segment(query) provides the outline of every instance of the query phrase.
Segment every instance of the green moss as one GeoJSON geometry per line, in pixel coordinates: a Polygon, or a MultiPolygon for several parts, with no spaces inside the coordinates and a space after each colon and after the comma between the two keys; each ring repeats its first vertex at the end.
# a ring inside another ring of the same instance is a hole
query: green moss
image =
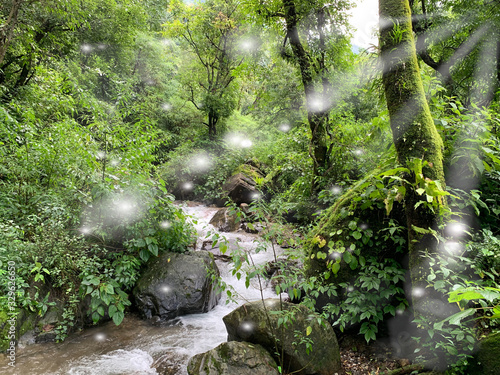
{"type": "MultiPolygon", "coordinates": [[[[16,317],[16,339],[18,339],[27,332],[35,329],[38,316],[34,313],[28,313],[23,310],[21,310],[16,317]]],[[[7,311],[2,310],[0,313],[0,352],[3,352],[7,349],[11,339],[8,339],[8,333],[10,328],[10,324],[6,321],[12,317],[9,316],[7,311]]]]}
{"type": "Polygon", "coordinates": [[[443,142],[436,129],[426,100],[419,70],[412,30],[410,9],[407,1],[395,0],[383,0],[380,5],[381,16],[385,21],[385,26],[381,30],[381,43],[385,61],[384,82],[394,141],[400,163],[404,165],[413,158],[420,158],[432,163],[433,167],[425,170],[426,177],[440,181],[444,187],[444,173],[442,163],[442,156],[443,142]],[[394,34],[402,35],[401,40],[395,40],[394,34]]]}
{"type": "Polygon", "coordinates": [[[247,164],[243,164],[239,166],[238,166],[232,174],[233,175],[237,175],[235,174],[241,173],[249,177],[255,181],[258,179],[262,179],[263,178],[259,170],[251,165],[247,164]]]}
{"type": "MultiPolygon", "coordinates": [[[[358,203],[354,198],[358,197],[364,193],[368,187],[366,183],[375,182],[375,176],[379,175],[383,170],[376,168],[352,186],[324,213],[317,226],[309,233],[305,248],[307,256],[306,261],[306,267],[308,274],[313,275],[327,270],[326,260],[320,259],[315,255],[320,251],[324,251],[326,247],[320,248],[317,243],[317,238],[324,239],[326,243],[333,241],[335,242],[340,240],[347,244],[351,239],[349,237],[348,223],[352,220],[361,220],[365,222],[375,221],[369,218],[374,218],[381,214],[384,215],[383,210],[374,211],[369,209],[363,210],[358,207],[358,203]],[[338,229],[342,229],[342,233],[337,234],[338,229]]],[[[338,274],[337,282],[349,277],[352,273],[346,267],[342,267],[338,274]]]]}
{"type": "Polygon", "coordinates": [[[498,374],[500,367],[500,331],[487,337],[479,342],[477,352],[474,357],[473,363],[468,370],[468,375],[489,375],[498,374]]]}
{"type": "Polygon", "coordinates": [[[8,348],[10,340],[7,337],[7,333],[9,329],[9,325],[7,323],[8,318],[7,313],[6,311],[0,310],[0,352],[4,352],[8,348]]]}

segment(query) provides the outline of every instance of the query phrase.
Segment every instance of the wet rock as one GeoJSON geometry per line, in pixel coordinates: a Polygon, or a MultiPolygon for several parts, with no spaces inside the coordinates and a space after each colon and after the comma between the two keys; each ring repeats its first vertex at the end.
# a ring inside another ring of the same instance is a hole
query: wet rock
{"type": "Polygon", "coordinates": [[[216,265],[212,254],[205,251],[194,251],[182,254],[176,253],[166,253],[149,261],[145,271],[138,281],[133,293],[136,305],[142,316],[148,319],[156,316],[163,320],[172,319],[181,315],[206,312],[215,307],[220,297],[215,291],[215,285],[210,274],[219,275],[219,271],[216,265]]]}
{"type": "Polygon", "coordinates": [[[55,328],[63,321],[64,303],[61,301],[57,301],[54,305],[49,308],[42,318],[38,321],[37,326],[35,340],[36,343],[50,342],[54,342],[56,339],[57,333],[56,335],[55,328]]]}
{"type": "Polygon", "coordinates": [[[232,232],[238,230],[240,226],[240,221],[237,222],[237,218],[236,214],[232,215],[231,216],[227,208],[222,208],[216,212],[216,213],[210,221],[209,224],[213,225],[218,231],[225,232],[232,232]]]}
{"type": "MultiPolygon", "coordinates": [[[[283,353],[282,363],[285,370],[299,374],[333,375],[340,372],[341,367],[340,352],[335,333],[330,325],[323,326],[317,322],[318,315],[303,306],[284,302],[281,305],[279,299],[268,299],[263,302],[257,301],[248,303],[238,308],[223,318],[228,334],[228,341],[244,341],[261,345],[271,353],[283,353]],[[304,343],[297,344],[302,338],[312,343],[312,351],[308,355],[308,349],[304,343]],[[292,317],[285,326],[278,324],[278,319],[285,317],[292,317]],[[284,313],[269,313],[280,310],[284,313]],[[296,338],[296,332],[300,334],[296,338]],[[312,329],[309,333],[308,327],[312,329]]],[[[279,364],[280,358],[275,358],[279,364]]]]}
{"type": "Polygon", "coordinates": [[[242,173],[238,173],[237,175],[231,176],[223,187],[223,189],[226,193],[228,197],[232,199],[236,204],[247,203],[251,203],[256,195],[254,194],[258,194],[256,188],[256,183],[253,179],[246,175],[242,173]]]}
{"type": "Polygon", "coordinates": [[[250,213],[250,206],[246,203],[241,203],[240,206],[241,211],[246,215],[249,215],[250,213]]]}
{"type": "MultiPolygon", "coordinates": [[[[260,194],[256,188],[256,178],[264,178],[262,173],[256,166],[249,164],[243,164],[238,167],[235,174],[228,178],[228,179],[222,188],[225,193],[225,195],[238,205],[244,203],[248,204],[255,200],[260,198],[260,194]]],[[[222,207],[227,199],[219,199],[216,203],[222,207]]]]}
{"type": "Polygon", "coordinates": [[[187,370],[189,375],[279,375],[276,363],[268,352],[261,345],[254,345],[249,343],[233,341],[220,344],[219,346],[205,353],[198,354],[190,359],[187,370]]]}
{"type": "Polygon", "coordinates": [[[242,225],[242,229],[246,232],[252,234],[256,234],[260,233],[264,230],[264,226],[262,224],[258,223],[243,223],[242,225]]]}

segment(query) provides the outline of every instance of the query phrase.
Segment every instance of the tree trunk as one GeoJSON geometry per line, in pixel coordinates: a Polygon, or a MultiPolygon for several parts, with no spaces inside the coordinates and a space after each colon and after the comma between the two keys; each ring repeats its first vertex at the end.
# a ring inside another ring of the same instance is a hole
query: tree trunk
{"type": "Polygon", "coordinates": [[[216,138],[217,132],[217,125],[218,117],[214,114],[209,112],[208,117],[208,127],[209,139],[213,140],[216,138]]]}
{"type": "Polygon", "coordinates": [[[310,155],[313,160],[313,177],[312,190],[315,191],[318,184],[317,178],[323,176],[328,167],[330,162],[329,158],[328,135],[327,131],[328,111],[318,110],[318,101],[322,102],[325,98],[315,89],[314,80],[314,68],[312,65],[310,56],[304,48],[300,40],[298,29],[298,17],[294,0],[283,0],[287,33],[287,37],[289,41],[294,55],[299,65],[306,101],[308,120],[311,132],[310,155]]]}
{"type": "MultiPolygon", "coordinates": [[[[426,101],[418,65],[411,23],[410,9],[408,0],[379,0],[380,14],[380,47],[384,66],[383,79],[393,138],[399,162],[411,170],[411,161],[416,158],[429,163],[423,170],[423,177],[439,182],[444,189],[445,185],[442,158],[443,141],[437,132],[426,101]]],[[[429,267],[421,256],[423,252],[432,254],[437,252],[437,241],[431,233],[423,233],[429,229],[437,230],[442,218],[437,211],[433,212],[424,204],[416,207],[417,203],[425,199],[425,194],[419,196],[414,185],[408,184],[405,199],[405,207],[408,230],[409,265],[412,285],[412,294],[411,301],[416,315],[430,317],[434,315],[436,305],[441,297],[425,289],[429,267]]],[[[415,181],[416,175],[408,176],[408,181],[415,181]]]]}
{"type": "Polygon", "coordinates": [[[21,6],[24,0],[13,0],[12,3],[8,18],[5,23],[0,29],[0,65],[3,63],[7,49],[14,34],[14,31],[17,24],[18,14],[21,6]]]}

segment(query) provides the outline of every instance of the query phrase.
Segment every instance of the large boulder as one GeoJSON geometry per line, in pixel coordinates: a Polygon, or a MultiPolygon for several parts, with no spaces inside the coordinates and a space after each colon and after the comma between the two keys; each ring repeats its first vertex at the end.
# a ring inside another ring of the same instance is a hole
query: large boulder
{"type": "Polygon", "coordinates": [[[276,363],[268,352],[261,345],[254,345],[249,343],[232,341],[223,343],[217,347],[205,353],[198,354],[191,358],[188,364],[187,370],[189,375],[279,375],[276,363]]]}
{"type": "Polygon", "coordinates": [[[240,226],[240,221],[237,222],[237,218],[236,214],[231,216],[227,208],[220,208],[212,218],[209,223],[209,224],[213,225],[216,229],[222,232],[232,232],[238,230],[240,226]]]}
{"type": "MultiPolygon", "coordinates": [[[[264,178],[262,172],[252,163],[247,163],[239,166],[231,177],[228,178],[222,189],[226,197],[231,199],[235,204],[250,203],[256,199],[260,199],[260,194],[256,188],[257,184],[256,180],[259,178],[264,178]]],[[[222,206],[226,203],[227,199],[220,199],[216,201],[217,205],[222,206]]]]}
{"type": "Polygon", "coordinates": [[[256,182],[250,177],[243,173],[237,173],[229,178],[222,188],[226,194],[231,200],[237,204],[246,203],[251,203],[255,198],[258,193],[256,189],[256,182]]]}
{"type": "Polygon", "coordinates": [[[275,359],[281,363],[286,371],[301,374],[333,375],[341,370],[340,351],[335,334],[331,326],[318,323],[318,315],[301,305],[296,305],[275,299],[247,303],[228,314],[223,319],[227,329],[229,341],[244,341],[261,345],[271,353],[283,353],[283,357],[275,359]],[[284,321],[288,322],[284,324],[277,324],[284,321]],[[312,343],[312,348],[308,345],[312,343]]]}
{"type": "Polygon", "coordinates": [[[139,279],[133,291],[136,304],[143,317],[149,319],[155,316],[163,320],[171,319],[181,315],[206,312],[215,307],[220,297],[215,291],[213,276],[218,277],[219,271],[212,254],[206,251],[194,251],[182,254],[178,253],[166,253],[149,261],[146,270],[139,279]]]}
{"type": "MultiPolygon", "coordinates": [[[[0,310],[0,353],[5,352],[11,348],[10,342],[17,341],[21,338],[20,337],[29,332],[34,332],[38,317],[36,313],[27,312],[25,309],[21,309],[16,316],[10,315],[10,311],[0,310]],[[14,334],[15,340],[11,339],[14,334]]],[[[7,355],[11,355],[10,350],[7,355]]]]}
{"type": "Polygon", "coordinates": [[[488,375],[499,374],[500,370],[500,332],[498,333],[492,334],[480,341],[477,346],[477,351],[474,356],[471,366],[467,370],[469,375],[488,375]]]}

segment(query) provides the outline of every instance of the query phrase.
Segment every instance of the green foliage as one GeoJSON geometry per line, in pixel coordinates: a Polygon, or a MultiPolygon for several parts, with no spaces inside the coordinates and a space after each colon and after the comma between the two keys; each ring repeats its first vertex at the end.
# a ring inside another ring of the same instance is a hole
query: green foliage
{"type": "Polygon", "coordinates": [[[428,332],[428,336],[422,339],[419,343],[422,348],[430,349],[436,358],[441,358],[449,367],[453,371],[461,374],[471,357],[477,340],[483,332],[498,328],[500,321],[500,291],[498,287],[500,276],[500,269],[498,263],[498,248],[499,240],[492,235],[491,231],[485,230],[483,236],[469,242],[465,246],[455,242],[443,242],[442,251],[433,257],[427,257],[431,271],[427,278],[428,287],[438,291],[448,296],[448,302],[456,306],[455,312],[440,321],[431,323],[425,319],[421,318],[416,321],[420,327],[428,332]]]}
{"type": "Polygon", "coordinates": [[[171,2],[169,22],[164,25],[165,29],[163,34],[167,37],[174,38],[190,51],[185,60],[190,62],[182,65],[181,80],[185,89],[185,98],[193,104],[195,108],[206,115],[206,125],[211,139],[215,138],[222,121],[231,115],[237,104],[235,87],[235,79],[243,59],[238,39],[244,32],[242,21],[244,16],[241,12],[239,4],[233,1],[208,0],[204,2],[202,6],[188,6],[179,1],[171,2]]]}
{"type": "MultiPolygon", "coordinates": [[[[341,331],[352,326],[360,325],[359,333],[364,335],[367,342],[375,340],[378,329],[378,325],[388,315],[394,316],[398,313],[402,313],[408,306],[402,286],[404,279],[405,271],[398,263],[391,259],[380,260],[373,257],[366,258],[360,257],[362,267],[351,282],[330,283],[331,273],[326,273],[320,278],[313,277],[306,279],[301,286],[305,294],[305,304],[314,307],[316,302],[319,297],[327,296],[335,301],[323,307],[322,316],[332,322],[334,327],[338,327],[341,331]]],[[[353,262],[355,258],[346,252],[343,258],[353,262]]]]}
{"type": "MultiPolygon", "coordinates": [[[[0,214],[4,220],[1,229],[5,234],[0,237],[0,257],[3,273],[8,261],[16,262],[16,308],[44,315],[57,299],[63,308],[62,320],[56,328],[57,339],[62,340],[70,331],[83,324],[82,315],[89,313],[94,322],[109,318],[119,325],[130,302],[128,296],[138,277],[140,268],[148,258],[166,249],[183,252],[192,242],[193,228],[185,225],[186,216],[175,207],[163,181],[153,182],[154,168],[159,149],[169,141],[169,135],[159,129],[168,119],[164,104],[170,101],[175,90],[165,82],[173,69],[171,61],[163,59],[169,47],[153,37],[137,32],[144,20],[140,3],[114,2],[111,7],[101,7],[105,2],[85,3],[92,15],[92,29],[65,30],[69,39],[59,40],[61,49],[68,48],[65,58],[40,59],[31,84],[23,84],[21,96],[14,91],[3,97],[0,107],[0,214]],[[80,311],[86,298],[88,311],[80,311]],[[71,54],[81,47],[80,54],[71,54]]],[[[8,86],[15,77],[6,71],[5,81],[0,82],[8,86]]],[[[2,312],[8,308],[7,299],[1,298],[0,303],[2,312]]],[[[11,44],[12,49],[18,48],[24,41],[20,39],[11,44]]],[[[0,286],[3,296],[8,286],[3,280],[0,286]]],[[[56,39],[60,31],[48,35],[56,39]]],[[[49,50],[37,50],[41,55],[49,50]]]]}
{"type": "MultiPolygon", "coordinates": [[[[499,225],[498,218],[500,211],[498,204],[498,191],[500,164],[500,151],[498,147],[498,126],[499,122],[498,113],[493,109],[478,108],[475,104],[466,109],[463,104],[454,97],[439,97],[435,96],[431,98],[430,104],[435,123],[442,136],[446,147],[444,157],[447,168],[447,183],[453,192],[457,193],[461,198],[453,200],[453,205],[465,215],[470,207],[476,216],[480,216],[482,222],[496,232],[499,225]]],[[[439,89],[439,85],[430,83],[429,90],[439,89]]]]}
{"type": "MultiPolygon", "coordinates": [[[[496,71],[493,54],[497,40],[496,32],[500,21],[496,11],[496,3],[481,0],[459,1],[446,0],[445,1],[428,0],[424,2],[412,1],[412,14],[419,20],[412,26],[417,35],[417,44],[424,62],[433,69],[440,72],[437,76],[448,95],[456,96],[459,100],[467,106],[473,102],[487,105],[495,97],[496,85],[494,76],[496,71]]],[[[498,90],[495,98],[498,100],[498,90]]]]}

